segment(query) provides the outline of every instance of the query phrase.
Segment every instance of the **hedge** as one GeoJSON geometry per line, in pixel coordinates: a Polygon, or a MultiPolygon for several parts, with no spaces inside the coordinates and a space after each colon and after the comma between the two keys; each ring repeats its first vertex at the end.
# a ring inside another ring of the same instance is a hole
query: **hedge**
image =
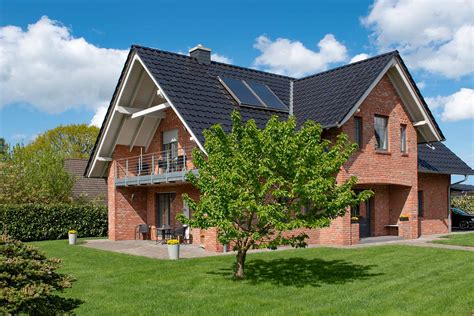
{"type": "Polygon", "coordinates": [[[6,233],[14,239],[25,241],[51,240],[67,238],[68,230],[73,229],[78,231],[78,237],[97,237],[106,236],[107,232],[107,209],[105,206],[91,205],[87,204],[83,205],[59,204],[50,205],[42,204],[20,204],[18,205],[0,205],[0,233],[6,233]]]}

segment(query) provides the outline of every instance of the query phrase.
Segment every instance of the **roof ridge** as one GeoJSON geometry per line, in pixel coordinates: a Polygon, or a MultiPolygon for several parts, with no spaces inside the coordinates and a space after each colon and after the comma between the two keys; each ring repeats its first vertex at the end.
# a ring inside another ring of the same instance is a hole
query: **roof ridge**
{"type": "Polygon", "coordinates": [[[400,54],[399,53],[398,50],[394,50],[389,52],[378,55],[359,61],[352,63],[345,64],[338,67],[326,70],[325,71],[303,77],[296,80],[296,81],[300,81],[312,78],[321,75],[335,71],[345,68],[346,68],[366,62],[376,59],[384,57],[388,55],[392,55],[396,56],[400,54]]]}
{"type": "MultiPolygon", "coordinates": [[[[211,60],[211,64],[215,64],[248,71],[259,73],[272,76],[279,77],[291,80],[297,80],[296,78],[278,74],[266,71],[259,70],[242,66],[235,65],[216,61],[211,60]]],[[[168,51],[156,48],[147,47],[135,44],[131,45],[131,49],[138,48],[155,51],[162,53],[178,56],[182,58],[193,59],[194,61],[194,58],[184,54],[168,51]]]]}

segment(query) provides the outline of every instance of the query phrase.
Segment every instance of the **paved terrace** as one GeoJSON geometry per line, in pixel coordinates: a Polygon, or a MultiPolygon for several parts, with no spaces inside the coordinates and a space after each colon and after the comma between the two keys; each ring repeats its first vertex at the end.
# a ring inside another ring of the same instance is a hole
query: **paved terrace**
{"type": "MultiPolygon", "coordinates": [[[[159,259],[168,259],[167,246],[150,240],[137,240],[115,241],[104,239],[96,239],[92,240],[87,240],[82,246],[90,248],[121,253],[159,259]]],[[[435,235],[421,236],[420,238],[411,240],[403,240],[396,238],[387,238],[388,236],[367,238],[357,245],[347,246],[334,246],[332,247],[350,249],[395,244],[425,247],[439,248],[457,250],[474,251],[474,247],[469,247],[432,243],[432,241],[439,239],[447,234],[437,234],[435,235]]],[[[234,254],[234,252],[222,253],[206,251],[202,248],[196,245],[181,245],[180,250],[180,258],[192,258],[234,254]]],[[[275,250],[261,249],[259,250],[250,250],[248,253],[273,251],[275,250]]],[[[291,249],[291,247],[280,247],[277,251],[291,249]]],[[[320,245],[310,245],[309,248],[324,247],[320,245]]],[[[456,232],[452,234],[462,234],[470,232],[456,232]]]]}

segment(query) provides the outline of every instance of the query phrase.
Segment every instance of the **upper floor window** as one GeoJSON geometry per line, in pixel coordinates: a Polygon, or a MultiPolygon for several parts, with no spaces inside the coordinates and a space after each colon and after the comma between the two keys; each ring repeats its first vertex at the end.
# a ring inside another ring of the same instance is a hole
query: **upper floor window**
{"type": "Polygon", "coordinates": [[[406,125],[403,125],[403,123],[400,127],[400,149],[402,153],[406,153],[407,152],[407,148],[406,131],[406,125]]]}
{"type": "Polygon", "coordinates": [[[384,116],[375,116],[374,123],[375,134],[376,142],[376,149],[383,150],[387,150],[388,148],[388,118],[384,116]]]}
{"type": "Polygon", "coordinates": [[[362,148],[362,118],[360,117],[354,117],[355,139],[355,141],[359,147],[359,149],[362,148]]]}
{"type": "Polygon", "coordinates": [[[168,156],[171,158],[175,158],[178,154],[178,129],[172,129],[174,130],[164,131],[163,134],[163,151],[166,153],[164,154],[168,156]]]}

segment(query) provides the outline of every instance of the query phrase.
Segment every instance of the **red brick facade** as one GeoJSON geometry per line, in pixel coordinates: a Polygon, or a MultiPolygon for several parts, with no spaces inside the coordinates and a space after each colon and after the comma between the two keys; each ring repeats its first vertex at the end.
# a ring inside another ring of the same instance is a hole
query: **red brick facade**
{"type": "MultiPolygon", "coordinates": [[[[306,232],[309,244],[332,244],[345,245],[358,244],[361,235],[368,236],[399,235],[405,238],[416,238],[421,234],[443,233],[447,231],[446,219],[447,215],[447,192],[450,180],[449,176],[418,174],[417,165],[417,134],[398,95],[389,78],[384,76],[364,101],[354,115],[362,119],[362,146],[345,164],[337,178],[340,183],[351,176],[358,176],[358,189],[371,189],[375,194],[371,201],[360,205],[360,215],[363,220],[359,223],[351,222],[350,209],[345,216],[335,219],[330,227],[317,230],[302,230],[287,232],[288,235],[306,232]],[[388,151],[375,150],[374,122],[374,115],[380,115],[388,118],[388,151]],[[422,190],[424,195],[424,216],[418,219],[418,190],[422,190]],[[406,152],[401,152],[400,129],[401,125],[406,125],[406,152]],[[402,214],[408,216],[410,220],[401,222],[399,219],[402,214]]],[[[174,193],[174,198],[171,204],[171,226],[180,226],[174,217],[183,210],[182,194],[186,193],[195,198],[199,198],[199,192],[188,183],[180,183],[134,187],[114,187],[114,167],[116,159],[140,155],[140,148],[134,148],[132,152],[125,146],[117,146],[114,152],[108,179],[109,200],[109,238],[113,240],[130,239],[136,238],[135,231],[138,224],[145,223],[153,227],[156,225],[156,193],[174,193]]],[[[180,148],[197,146],[189,133],[170,107],[166,111],[166,118],[162,120],[147,152],[157,152],[162,150],[162,135],[164,131],[178,128],[178,142],[180,148]]],[[[192,229],[193,243],[200,244],[209,250],[222,251],[222,246],[217,243],[215,229],[204,231],[192,229]]],[[[354,116],[340,128],[326,131],[324,137],[332,139],[341,132],[346,133],[353,141],[355,137],[354,116]]],[[[188,161],[189,169],[193,166],[188,161]]]]}

